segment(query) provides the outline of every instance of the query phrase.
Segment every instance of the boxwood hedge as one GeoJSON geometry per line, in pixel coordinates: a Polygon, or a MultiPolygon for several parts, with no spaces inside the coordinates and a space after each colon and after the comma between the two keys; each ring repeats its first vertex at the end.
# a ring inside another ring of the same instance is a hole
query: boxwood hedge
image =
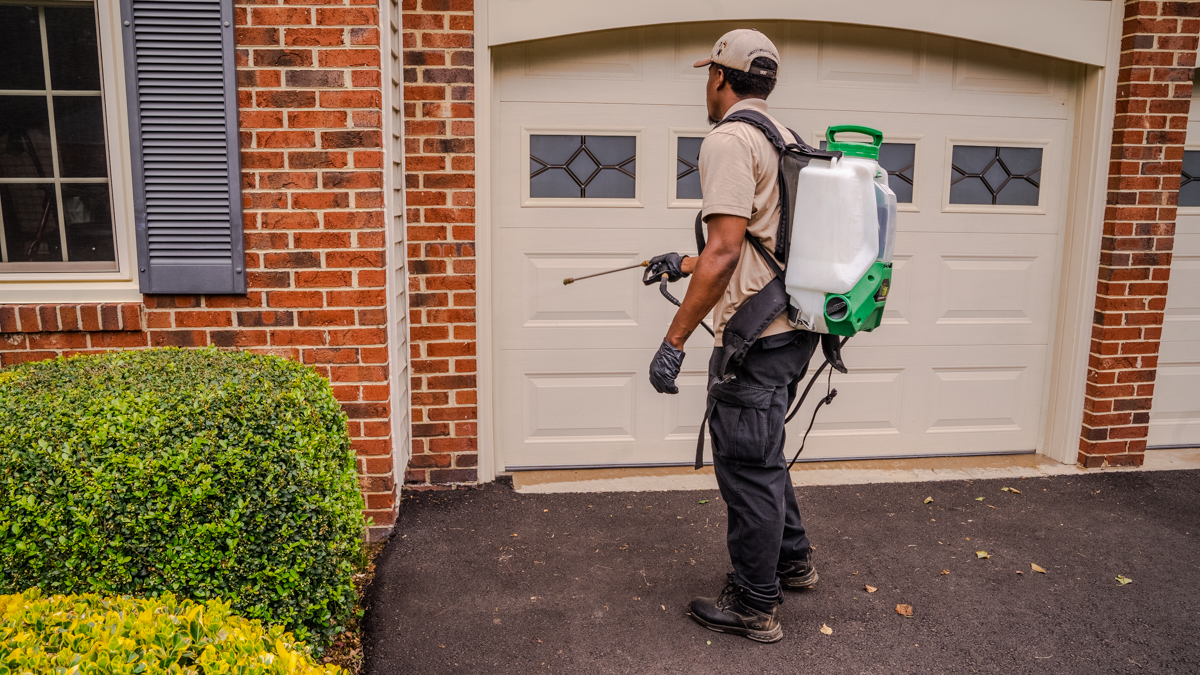
{"type": "Polygon", "coordinates": [[[362,504],[345,418],[326,380],[304,365],[276,357],[215,350],[155,349],[61,358],[0,369],[0,594],[37,586],[47,592],[152,595],[167,591],[196,600],[225,599],[242,616],[285,626],[303,639],[319,642],[338,631],[356,602],[351,578],[362,552],[362,504]]]}
{"type": "Polygon", "coordinates": [[[228,604],[215,600],[202,604],[177,599],[169,593],[153,599],[135,599],[127,597],[104,597],[92,594],[45,596],[36,588],[19,595],[0,595],[0,675],[35,673],[57,673],[81,675],[222,675],[336,675],[344,671],[332,665],[315,665],[306,648],[280,627],[265,628],[260,623],[231,614],[228,604]]]}

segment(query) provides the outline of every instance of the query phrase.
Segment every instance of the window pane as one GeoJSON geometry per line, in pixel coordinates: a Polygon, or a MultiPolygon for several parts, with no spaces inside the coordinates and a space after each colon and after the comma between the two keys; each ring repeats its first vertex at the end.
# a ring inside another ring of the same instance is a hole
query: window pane
{"type": "Polygon", "coordinates": [[[49,118],[45,96],[0,96],[0,178],[27,177],[53,177],[49,132],[49,118]]]}
{"type": "Polygon", "coordinates": [[[68,7],[45,7],[45,14],[52,88],[56,90],[97,90],[101,89],[95,14],[92,6],[78,8],[68,7]]]}
{"type": "Polygon", "coordinates": [[[1200,151],[1185,151],[1184,155],[1178,206],[1190,207],[1200,206],[1200,151]]]}
{"type": "Polygon", "coordinates": [[[1032,148],[981,146],[954,146],[952,156],[950,202],[956,204],[980,204],[1036,206],[1039,202],[1042,148],[1032,148]]]}
{"type": "Polygon", "coordinates": [[[62,188],[63,208],[69,260],[73,262],[86,261],[115,261],[115,253],[108,184],[77,184],[63,183],[62,188]]]}
{"type": "Polygon", "coordinates": [[[0,90],[41,90],[45,88],[38,10],[33,7],[0,5],[0,26],[4,26],[4,36],[0,44],[0,90]]]}
{"type": "Polygon", "coordinates": [[[879,162],[882,168],[888,172],[888,185],[897,196],[898,203],[912,203],[912,199],[915,170],[915,144],[907,143],[883,143],[880,149],[879,162]]]}
{"type": "Polygon", "coordinates": [[[636,138],[632,136],[586,136],[574,134],[570,135],[530,135],[530,197],[535,198],[634,198],[636,194],[636,138]]]}
{"type": "Polygon", "coordinates": [[[702,199],[702,191],[698,166],[698,158],[703,137],[679,137],[677,151],[677,169],[676,198],[681,199],[702,199]]]}
{"type": "Polygon", "coordinates": [[[53,184],[0,184],[0,216],[3,220],[8,262],[58,262],[62,261],[57,207],[53,184]]]}
{"type": "Polygon", "coordinates": [[[101,97],[96,96],[54,96],[55,125],[60,165],[60,176],[65,177],[107,177],[104,125],[101,97]]]}

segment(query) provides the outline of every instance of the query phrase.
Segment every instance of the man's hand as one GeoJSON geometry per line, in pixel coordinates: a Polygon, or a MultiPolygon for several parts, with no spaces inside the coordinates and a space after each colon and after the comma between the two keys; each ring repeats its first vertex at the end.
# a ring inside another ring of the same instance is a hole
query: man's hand
{"type": "Polygon", "coordinates": [[[659,283],[663,274],[667,274],[669,282],[674,282],[689,275],[690,272],[683,271],[683,262],[685,258],[674,252],[670,252],[655,257],[650,260],[643,277],[643,283],[648,286],[659,283]]]}
{"type": "Polygon", "coordinates": [[[649,374],[650,381],[658,393],[677,394],[678,390],[675,381],[679,374],[685,353],[664,341],[651,362],[649,374]]]}

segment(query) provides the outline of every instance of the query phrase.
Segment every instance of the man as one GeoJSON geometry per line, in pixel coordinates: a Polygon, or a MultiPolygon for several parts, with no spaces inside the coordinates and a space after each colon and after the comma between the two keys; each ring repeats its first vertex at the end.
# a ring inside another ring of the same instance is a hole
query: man
{"type": "MultiPolygon", "coordinates": [[[[783,637],[776,610],[783,599],[780,587],[798,589],[812,585],[817,578],[784,456],[784,418],[819,338],[815,333],[793,329],[783,311],[770,322],[739,364],[723,365],[720,358],[723,332],[733,314],[776,276],[763,256],[774,250],[781,211],[777,152],[763,132],[747,123],[721,120],[742,109],[767,114],[766,100],[776,83],[780,56],[772,42],[756,30],[736,29],[719,38],[710,57],[694,65],[708,68],[706,99],[710,124],[718,125],[703,141],[699,161],[708,242],[697,258],[668,253],[652,259],[648,277],[693,278],[651,367],[649,377],[658,392],[674,394],[685,342],[703,318],[715,309],[716,346],[709,365],[709,423],[717,481],[728,511],[727,545],[734,570],[724,591],[716,598],[697,598],[690,603],[693,619],[711,630],[742,635],[761,642],[775,642],[783,637]],[[763,244],[764,252],[756,251],[747,233],[763,244]]],[[[791,141],[791,132],[768,116],[782,137],[791,141]]]]}

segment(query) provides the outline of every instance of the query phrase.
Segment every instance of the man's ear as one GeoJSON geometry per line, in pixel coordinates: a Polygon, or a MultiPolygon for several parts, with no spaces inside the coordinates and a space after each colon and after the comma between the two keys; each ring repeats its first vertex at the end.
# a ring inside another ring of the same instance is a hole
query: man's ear
{"type": "Polygon", "coordinates": [[[724,87],[728,84],[726,80],[724,75],[724,71],[720,68],[713,66],[715,71],[716,83],[716,90],[720,91],[724,87]]]}

